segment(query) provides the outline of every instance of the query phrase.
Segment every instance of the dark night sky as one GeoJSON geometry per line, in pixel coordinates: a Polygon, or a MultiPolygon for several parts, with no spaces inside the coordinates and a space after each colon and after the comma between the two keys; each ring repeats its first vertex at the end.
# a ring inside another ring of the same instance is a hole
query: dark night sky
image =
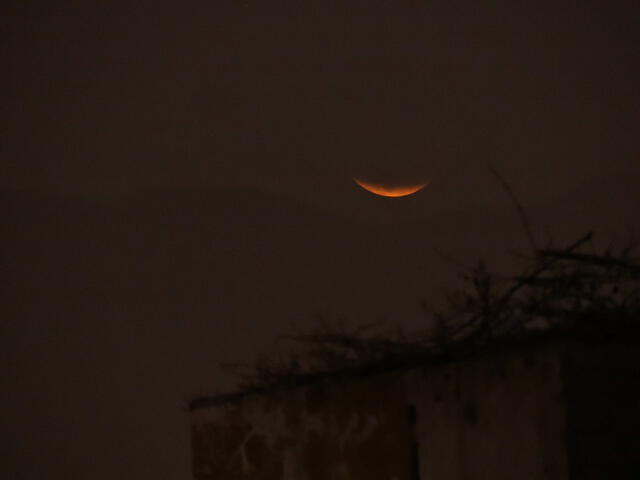
{"type": "Polygon", "coordinates": [[[187,416],[180,403],[190,395],[229,387],[229,379],[216,370],[217,363],[250,359],[284,329],[305,324],[314,313],[341,314],[358,321],[381,318],[413,324],[419,317],[419,299],[436,297],[457,273],[436,251],[448,252],[465,262],[483,256],[506,268],[511,261],[501,253],[526,247],[513,209],[487,169],[491,164],[507,178],[529,211],[540,240],[566,240],[594,228],[604,244],[639,228],[640,8],[638,2],[341,2],[287,1],[136,2],[105,2],[103,6],[77,1],[14,1],[2,11],[0,45],[2,105],[0,184],[4,222],[2,248],[2,422],[7,455],[0,476],[14,479],[190,478],[187,416]],[[401,200],[375,197],[354,186],[352,175],[398,184],[432,179],[426,190],[401,200]]]}

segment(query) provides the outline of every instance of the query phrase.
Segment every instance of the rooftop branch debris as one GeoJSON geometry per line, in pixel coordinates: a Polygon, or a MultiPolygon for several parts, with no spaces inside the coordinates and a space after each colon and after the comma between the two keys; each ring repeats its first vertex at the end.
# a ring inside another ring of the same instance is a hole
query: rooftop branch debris
{"type": "Polygon", "coordinates": [[[593,233],[588,233],[563,249],[536,249],[528,258],[528,264],[520,274],[508,277],[492,272],[481,262],[461,275],[466,287],[448,294],[449,306],[443,310],[433,310],[425,306],[425,329],[410,336],[400,330],[390,333],[383,330],[379,324],[349,327],[345,324],[323,322],[314,330],[282,337],[291,348],[287,350],[282,348],[252,365],[231,365],[232,370],[238,375],[240,389],[246,392],[298,385],[336,376],[359,375],[470,355],[490,346],[569,332],[573,335],[594,335],[599,337],[640,331],[640,264],[633,254],[639,242],[633,242],[618,251],[608,250],[600,254],[583,252],[584,247],[593,238],[593,233]]]}

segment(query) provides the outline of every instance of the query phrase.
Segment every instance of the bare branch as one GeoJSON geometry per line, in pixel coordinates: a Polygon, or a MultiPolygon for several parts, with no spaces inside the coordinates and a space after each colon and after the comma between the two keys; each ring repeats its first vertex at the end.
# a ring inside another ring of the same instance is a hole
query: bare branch
{"type": "Polygon", "coordinates": [[[490,166],[489,169],[494,176],[501,185],[508,195],[516,208],[517,212],[530,245],[531,251],[536,252],[537,248],[528,217],[523,207],[508,182],[499,174],[497,170],[490,166]]]}
{"type": "Polygon", "coordinates": [[[456,290],[447,295],[449,306],[443,311],[433,311],[422,305],[433,321],[431,328],[411,336],[400,330],[393,332],[382,330],[380,322],[351,327],[344,322],[329,322],[321,318],[315,329],[281,337],[292,348],[285,350],[280,344],[275,355],[264,357],[253,365],[230,365],[245,391],[296,385],[338,375],[355,375],[467,355],[494,343],[522,339],[534,334],[561,332],[571,328],[597,335],[631,331],[640,332],[640,264],[631,255],[633,248],[629,247],[620,250],[608,249],[601,253],[584,253],[585,246],[594,237],[591,231],[564,248],[547,248],[536,251],[524,273],[509,278],[492,273],[481,261],[476,267],[466,270],[462,277],[468,288],[456,290]]]}

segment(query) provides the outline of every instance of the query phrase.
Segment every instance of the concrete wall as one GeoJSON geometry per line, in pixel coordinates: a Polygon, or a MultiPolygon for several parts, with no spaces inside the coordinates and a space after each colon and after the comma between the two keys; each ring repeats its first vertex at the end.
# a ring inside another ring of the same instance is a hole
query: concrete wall
{"type": "Polygon", "coordinates": [[[583,345],[577,344],[567,351],[565,366],[565,386],[567,411],[568,447],[572,480],[640,480],[640,347],[632,341],[627,343],[617,343],[614,348],[597,344],[583,345]]]}
{"type": "MultiPolygon", "coordinates": [[[[604,360],[612,357],[604,350],[597,359],[588,348],[560,343],[500,351],[472,359],[436,366],[423,367],[348,381],[334,381],[290,390],[250,395],[230,401],[213,402],[192,409],[192,427],[194,474],[196,479],[310,480],[509,480],[520,478],[547,480],[614,478],[603,475],[586,476],[579,464],[583,455],[596,455],[593,451],[615,442],[620,429],[608,430],[600,436],[580,432],[599,405],[585,397],[589,388],[594,389],[588,378],[579,376],[585,363],[596,362],[591,372],[600,371],[601,388],[609,388],[602,381],[605,370],[616,365],[629,365],[629,355],[610,365],[604,360]]],[[[626,416],[638,413],[637,396],[623,402],[626,416]]],[[[617,461],[630,462],[630,457],[612,454],[613,461],[603,464],[602,471],[617,461]]],[[[627,450],[638,446],[638,441],[629,435],[627,450]]],[[[620,387],[615,397],[618,403],[622,402],[624,389],[620,387]]],[[[612,415],[601,413],[598,422],[606,422],[612,415]]]]}
{"type": "Polygon", "coordinates": [[[192,425],[195,478],[200,479],[310,480],[339,479],[400,480],[411,479],[411,427],[407,413],[407,407],[403,392],[403,377],[398,375],[383,375],[366,380],[335,385],[320,385],[263,395],[250,396],[238,401],[196,410],[193,414],[192,425]]]}
{"type": "Polygon", "coordinates": [[[553,348],[526,349],[517,353],[503,352],[477,359],[454,363],[433,369],[425,368],[406,374],[408,401],[417,406],[420,468],[420,479],[441,480],[489,479],[494,480],[532,479],[567,479],[567,459],[564,445],[565,433],[565,414],[562,386],[561,356],[559,350],[553,348]]]}

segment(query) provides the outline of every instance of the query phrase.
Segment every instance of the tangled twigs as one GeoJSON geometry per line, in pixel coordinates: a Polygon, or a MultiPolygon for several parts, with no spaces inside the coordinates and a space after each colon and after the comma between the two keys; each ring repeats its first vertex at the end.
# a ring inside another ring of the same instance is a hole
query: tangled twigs
{"type": "Polygon", "coordinates": [[[520,341],[537,335],[551,335],[555,332],[579,332],[600,336],[640,331],[640,265],[633,254],[638,244],[633,242],[618,251],[608,250],[600,254],[581,251],[593,237],[593,233],[588,233],[566,247],[558,249],[537,249],[528,260],[528,265],[521,274],[509,277],[491,272],[483,262],[462,276],[466,286],[450,293],[448,309],[433,311],[423,305],[428,323],[424,330],[408,336],[399,329],[394,333],[385,332],[377,323],[348,328],[344,323],[322,323],[313,330],[283,337],[290,348],[286,350],[282,348],[252,365],[234,366],[243,390],[252,390],[299,384],[330,376],[377,371],[468,354],[498,342],[520,341]]]}

